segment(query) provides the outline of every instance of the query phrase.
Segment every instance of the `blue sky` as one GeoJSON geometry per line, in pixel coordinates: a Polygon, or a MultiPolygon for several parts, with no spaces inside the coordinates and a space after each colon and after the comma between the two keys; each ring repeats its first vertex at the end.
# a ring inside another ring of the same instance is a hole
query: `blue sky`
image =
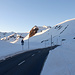
{"type": "Polygon", "coordinates": [[[41,26],[45,25],[48,26],[53,26],[59,23],[68,19],[70,19],[75,18],[75,0],[0,0],[0,31],[4,31],[11,32],[9,31],[20,32],[26,32],[30,31],[30,30],[34,25],[41,26]]]}

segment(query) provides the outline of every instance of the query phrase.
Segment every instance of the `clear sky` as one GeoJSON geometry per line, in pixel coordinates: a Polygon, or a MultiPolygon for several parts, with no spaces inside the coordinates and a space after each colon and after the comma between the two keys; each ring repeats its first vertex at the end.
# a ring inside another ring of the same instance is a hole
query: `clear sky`
{"type": "Polygon", "coordinates": [[[53,26],[59,23],[68,19],[70,19],[75,18],[75,0],[0,0],[0,31],[6,31],[11,32],[9,31],[20,32],[27,32],[31,30],[31,29],[34,25],[41,26],[45,25],[48,26],[53,26]]]}

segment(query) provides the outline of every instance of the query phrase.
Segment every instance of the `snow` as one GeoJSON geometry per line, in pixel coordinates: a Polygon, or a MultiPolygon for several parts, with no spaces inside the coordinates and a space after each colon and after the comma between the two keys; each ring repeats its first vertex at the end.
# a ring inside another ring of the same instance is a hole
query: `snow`
{"type": "Polygon", "coordinates": [[[61,25],[60,24],[62,25],[62,30],[58,30],[61,31],[57,33],[55,37],[54,39],[53,37],[53,39],[55,43],[56,39],[58,39],[58,43],[56,43],[62,45],[53,50],[49,52],[48,58],[47,59],[44,65],[43,69],[41,73],[41,75],[51,75],[49,74],[54,75],[75,75],[75,57],[74,59],[75,55],[75,39],[73,39],[75,36],[75,19],[70,19],[72,20],[68,20],[63,22],[57,25],[61,25]],[[61,35],[60,32],[64,29],[65,29],[61,35]],[[64,41],[60,41],[63,39],[67,39],[64,41]],[[66,25],[67,27],[65,30],[66,25]]]}
{"type": "Polygon", "coordinates": [[[44,26],[46,25],[42,26],[38,26],[39,29],[38,32],[42,32],[44,30],[51,28],[50,26],[44,26]]]}
{"type": "Polygon", "coordinates": [[[13,56],[20,53],[23,52],[27,50],[22,50],[21,42],[22,38],[19,38],[19,37],[21,35],[22,37],[25,37],[28,33],[14,33],[14,32],[6,33],[5,36],[3,35],[5,32],[0,32],[0,35],[2,37],[0,41],[0,60],[2,60],[7,58],[11,56],[13,56]],[[15,36],[13,37],[13,36],[15,36]],[[12,38],[11,38],[12,37],[12,38]],[[15,37],[15,38],[14,38],[15,37]],[[9,40],[8,40],[9,39],[9,40]]]}
{"type": "Polygon", "coordinates": [[[75,44],[75,40],[71,39],[73,40],[67,43],[65,43],[61,46],[51,51],[50,52],[46,61],[42,72],[41,75],[51,75],[49,74],[54,75],[75,75],[75,57],[74,59],[75,55],[75,50],[74,46],[75,44]],[[69,44],[68,45],[68,43],[69,43],[69,44]]]}
{"type": "Polygon", "coordinates": [[[21,46],[19,45],[11,44],[7,42],[3,41],[0,40],[0,59],[8,58],[7,57],[7,56],[15,54],[17,52],[21,51],[21,46]]]}
{"type": "Polygon", "coordinates": [[[20,38],[21,35],[21,37],[25,37],[29,34],[27,33],[11,33],[13,32],[9,33],[6,33],[5,36],[3,34],[6,32],[2,33],[3,32],[0,33],[2,38],[1,39],[1,40],[5,40],[5,41],[15,44],[13,43],[20,44],[20,41],[24,38],[20,38]]]}
{"type": "MultiPolygon", "coordinates": [[[[23,39],[24,41],[23,51],[22,48],[21,43],[22,37],[21,39],[17,36],[22,35],[20,34],[17,35],[16,33],[16,39],[13,39],[13,38],[8,41],[8,40],[3,40],[1,41],[0,39],[0,59],[4,59],[11,56],[15,55],[22,52],[38,48],[42,48],[51,46],[51,35],[52,37],[52,45],[60,45],[60,46],[49,52],[49,54],[45,63],[43,69],[41,73],[41,75],[75,75],[75,58],[74,60],[75,54],[75,38],[74,40],[75,36],[75,18],[73,19],[67,20],[58,24],[51,28],[45,26],[41,27],[39,27],[40,29],[35,35],[29,38],[29,34],[27,34],[23,37],[26,37],[23,39]]],[[[7,39],[8,36],[12,35],[13,34],[8,35],[7,33],[7,35],[5,38],[0,32],[0,35],[2,35],[2,38],[7,39]]]]}

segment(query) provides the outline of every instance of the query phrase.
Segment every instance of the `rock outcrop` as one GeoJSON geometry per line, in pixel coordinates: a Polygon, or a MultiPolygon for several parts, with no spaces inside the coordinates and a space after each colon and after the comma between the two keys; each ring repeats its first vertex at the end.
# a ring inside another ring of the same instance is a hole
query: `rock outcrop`
{"type": "Polygon", "coordinates": [[[30,30],[29,34],[29,38],[36,34],[39,29],[37,26],[35,26],[30,30]]]}

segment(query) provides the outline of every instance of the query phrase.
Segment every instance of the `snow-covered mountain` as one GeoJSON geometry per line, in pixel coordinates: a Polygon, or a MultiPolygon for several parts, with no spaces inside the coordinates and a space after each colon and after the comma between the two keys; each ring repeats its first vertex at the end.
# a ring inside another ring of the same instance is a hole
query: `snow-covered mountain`
{"type": "Polygon", "coordinates": [[[50,39],[51,36],[52,34],[53,39],[57,39],[58,38],[58,39],[61,38],[61,39],[66,39],[67,40],[67,39],[70,39],[69,37],[71,36],[73,38],[75,33],[75,25],[74,24],[75,24],[75,19],[68,20],[63,22],[63,23],[58,24],[55,26],[54,27],[42,31],[43,31],[35,34],[33,37],[30,38],[30,41],[34,42],[38,40],[38,42],[41,42],[42,40],[47,40],[47,39],[50,39]],[[39,39],[39,40],[38,39],[39,39]]]}
{"type": "MultiPolygon", "coordinates": [[[[58,24],[53,27],[43,31],[35,34],[33,37],[29,38],[30,44],[30,48],[34,47],[39,48],[45,47],[45,43],[43,42],[46,42],[46,47],[50,46],[51,44],[51,34],[52,36],[52,45],[60,45],[60,46],[52,51],[50,51],[50,52],[47,59],[45,65],[44,63],[44,67],[42,71],[41,75],[51,75],[49,74],[54,75],[75,75],[75,62],[74,64],[75,60],[74,58],[75,56],[75,45],[74,47],[75,43],[75,19],[69,19],[71,20],[67,20],[58,24]],[[37,44],[34,43],[37,42],[37,44]]],[[[27,41],[26,39],[25,41],[27,41]]]]}
{"type": "Polygon", "coordinates": [[[7,42],[20,44],[21,40],[29,34],[27,33],[21,33],[9,32],[10,33],[4,32],[0,32],[0,39],[6,41],[7,42]]]}
{"type": "Polygon", "coordinates": [[[38,26],[39,29],[38,32],[42,32],[42,31],[47,29],[50,28],[51,28],[51,26],[47,26],[43,25],[45,26],[38,26]]]}
{"type": "MultiPolygon", "coordinates": [[[[52,38],[52,45],[60,45],[60,46],[51,51],[50,52],[44,65],[43,69],[41,73],[41,75],[51,75],[49,74],[54,75],[75,75],[75,58],[74,60],[75,54],[75,45],[74,47],[75,43],[75,18],[73,19],[67,20],[56,25],[52,27],[48,27],[48,29],[45,25],[44,27],[39,27],[39,31],[33,36],[29,38],[29,34],[23,39],[25,44],[24,45],[24,51],[25,51],[38,48],[42,48],[46,47],[51,46],[51,36],[52,38]],[[45,29],[43,28],[45,27],[45,29]]],[[[0,53],[3,52],[2,53],[2,54],[0,57],[3,56],[6,56],[19,51],[22,51],[21,49],[21,45],[19,43],[18,45],[14,43],[15,44],[11,44],[2,40],[1,42],[0,40],[0,46],[1,48],[0,53]],[[12,47],[11,52],[10,49],[11,45],[12,47]],[[8,49],[9,47],[9,51],[8,49]],[[18,49],[19,47],[19,50],[18,49]],[[9,53],[6,53],[7,52],[9,53]]],[[[18,43],[18,40],[17,41],[18,43]]]]}
{"type": "MultiPolygon", "coordinates": [[[[29,33],[28,32],[26,33],[21,33],[9,32],[10,33],[4,32],[0,32],[0,39],[8,42],[13,43],[20,44],[20,43],[23,38],[27,38],[28,40],[29,36],[29,33]]],[[[38,29],[37,33],[47,30],[46,29],[52,28],[49,26],[44,26],[46,25],[42,26],[38,26],[39,30],[38,29]]],[[[35,27],[35,26],[34,25],[34,27],[35,27]]]]}
{"type": "Polygon", "coordinates": [[[55,33],[53,30],[52,36],[53,34],[54,39],[53,40],[54,44],[57,40],[57,44],[58,44],[62,45],[52,51],[50,51],[50,52],[43,68],[41,75],[51,75],[49,74],[54,75],[75,75],[75,62],[74,64],[75,60],[74,58],[75,56],[75,19],[69,19],[71,20],[67,20],[63,22],[58,24],[54,27],[51,29],[55,30],[55,33]]]}
{"type": "MultiPolygon", "coordinates": [[[[37,32],[32,36],[40,35],[38,34],[43,34],[45,32],[49,29],[51,28],[51,26],[47,26],[43,25],[45,26],[34,26],[32,29],[35,29],[35,27],[39,29],[36,31],[35,30],[31,33],[31,34],[35,32],[34,31],[37,32]]],[[[29,38],[29,34],[23,39],[26,40],[29,38]]]]}
{"type": "Polygon", "coordinates": [[[8,36],[15,33],[16,32],[0,32],[0,39],[8,36]]]}

